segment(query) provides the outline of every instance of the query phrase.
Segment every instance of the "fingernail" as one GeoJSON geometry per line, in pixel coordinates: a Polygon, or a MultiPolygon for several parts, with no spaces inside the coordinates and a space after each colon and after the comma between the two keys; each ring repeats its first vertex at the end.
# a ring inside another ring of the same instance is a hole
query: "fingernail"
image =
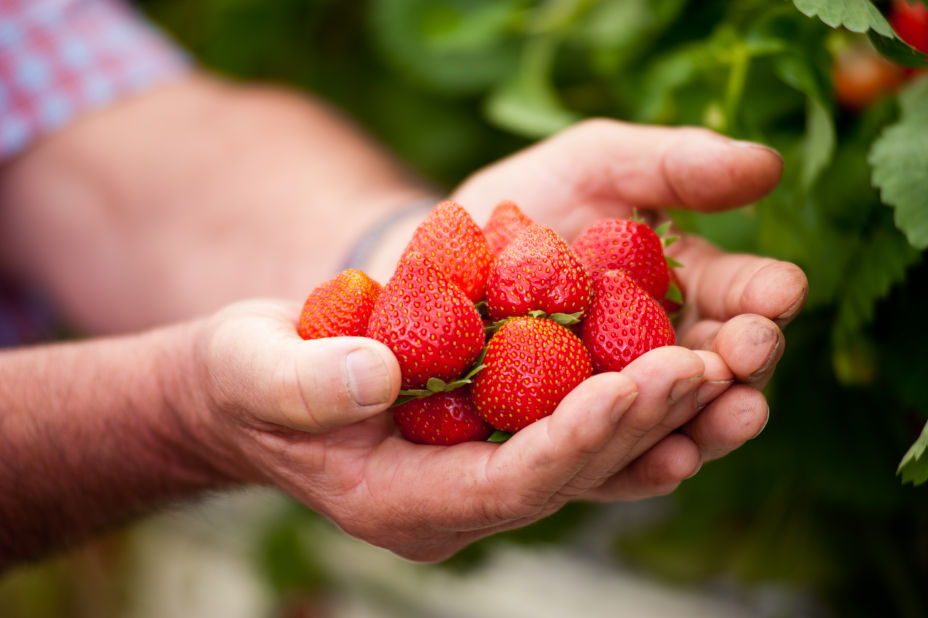
{"type": "Polygon", "coordinates": [[[699,385],[703,378],[703,375],[693,376],[693,377],[677,381],[670,392],[669,400],[671,404],[675,403],[679,401],[695,389],[699,385]]]}
{"type": "Polygon", "coordinates": [[[696,469],[693,473],[686,477],[688,480],[688,478],[692,478],[698,474],[702,467],[703,463],[701,460],[700,462],[696,469]]]}
{"type": "Polygon", "coordinates": [[[769,146],[761,143],[741,140],[728,140],[728,145],[739,148],[759,149],[773,154],[782,160],[782,156],[780,152],[769,146]]]}
{"type": "Polygon", "coordinates": [[[808,289],[804,289],[797,300],[786,310],[773,320],[777,325],[781,327],[790,322],[799,312],[803,307],[806,301],[808,293],[808,289]]]}
{"type": "Polygon", "coordinates": [[[359,406],[369,406],[387,403],[391,393],[390,377],[383,359],[377,352],[366,348],[360,348],[348,354],[346,358],[346,375],[349,392],[355,403],[359,406]]]}
{"type": "Polygon", "coordinates": [[[706,381],[703,385],[699,387],[695,396],[695,404],[698,409],[702,409],[732,385],[734,380],[712,380],[706,381]]]}
{"type": "Polygon", "coordinates": [[[636,399],[638,394],[637,390],[615,399],[610,415],[610,420],[614,423],[618,423],[618,422],[636,399]]]}
{"type": "Polygon", "coordinates": [[[783,342],[783,338],[779,330],[777,328],[776,337],[776,341],[769,354],[760,368],[749,376],[749,381],[752,381],[766,375],[779,358],[783,342]]]}
{"type": "Polygon", "coordinates": [[[768,404],[767,409],[767,413],[766,418],[762,427],[750,439],[752,440],[758,437],[764,430],[769,422],[770,414],[770,409],[768,404]]]}

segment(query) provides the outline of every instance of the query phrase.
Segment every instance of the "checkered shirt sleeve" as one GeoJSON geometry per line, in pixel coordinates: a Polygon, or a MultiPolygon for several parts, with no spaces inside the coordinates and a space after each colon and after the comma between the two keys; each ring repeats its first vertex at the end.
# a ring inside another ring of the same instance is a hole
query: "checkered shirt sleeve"
{"type": "Polygon", "coordinates": [[[21,152],[39,137],[65,125],[83,111],[102,107],[127,94],[138,92],[186,71],[190,63],[189,58],[152,24],[119,0],[0,0],[0,162],[21,152]]]}

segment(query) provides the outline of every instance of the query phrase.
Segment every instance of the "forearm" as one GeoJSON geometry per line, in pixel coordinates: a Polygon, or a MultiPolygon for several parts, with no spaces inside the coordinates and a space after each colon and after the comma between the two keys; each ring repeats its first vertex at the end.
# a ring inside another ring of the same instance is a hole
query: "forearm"
{"type": "Polygon", "coordinates": [[[235,85],[197,74],[84,117],[15,160],[0,173],[0,257],[14,273],[44,286],[71,322],[90,332],[121,332],[211,312],[232,301],[255,296],[280,296],[301,300],[317,284],[334,275],[355,240],[370,224],[424,194],[424,186],[347,120],[321,102],[276,89],[235,85]]]}
{"type": "Polygon", "coordinates": [[[98,531],[117,525],[151,508],[229,482],[197,452],[199,428],[181,409],[189,410],[194,398],[186,383],[187,327],[181,326],[134,336],[38,347],[0,352],[0,569],[18,561],[38,557],[52,549],[75,543],[98,531]]]}

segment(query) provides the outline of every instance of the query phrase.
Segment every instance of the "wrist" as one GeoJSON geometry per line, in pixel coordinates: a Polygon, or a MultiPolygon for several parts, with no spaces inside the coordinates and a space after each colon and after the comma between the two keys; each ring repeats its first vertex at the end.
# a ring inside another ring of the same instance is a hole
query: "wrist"
{"type": "Polygon", "coordinates": [[[362,270],[377,281],[384,283],[388,280],[398,260],[415,229],[427,214],[442,198],[432,195],[426,196],[414,196],[408,199],[398,208],[392,209],[368,226],[356,241],[344,260],[341,269],[354,268],[362,270]]]}

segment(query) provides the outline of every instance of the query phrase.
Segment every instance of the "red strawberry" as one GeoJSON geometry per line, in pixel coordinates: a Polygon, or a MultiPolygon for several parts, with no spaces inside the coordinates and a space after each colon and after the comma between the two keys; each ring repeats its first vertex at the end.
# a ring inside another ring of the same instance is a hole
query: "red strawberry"
{"type": "Polygon", "coordinates": [[[451,391],[436,393],[426,397],[413,399],[392,409],[394,421],[404,439],[415,443],[439,445],[450,445],[468,441],[486,440],[493,432],[493,428],[479,416],[470,398],[468,387],[463,387],[451,391]]]}
{"type": "Polygon", "coordinates": [[[590,356],[580,340],[566,328],[548,319],[528,317],[507,320],[490,340],[482,363],[486,366],[474,378],[472,385],[472,398],[481,416],[497,429],[514,432],[541,418],[551,414],[566,394],[592,374],[590,356]]]}
{"type": "Polygon", "coordinates": [[[487,301],[490,317],[496,321],[507,317],[527,315],[530,311],[540,310],[548,314],[586,312],[590,301],[591,279],[576,255],[562,238],[549,228],[536,224],[531,224],[519,234],[493,262],[487,281],[487,301]]]}
{"type": "Polygon", "coordinates": [[[624,269],[649,293],[657,299],[663,298],[667,293],[670,281],[669,267],[663,251],[663,245],[659,236],[644,223],[627,219],[601,219],[589,227],[574,240],[572,247],[595,280],[608,270],[624,269]]]}
{"type": "Polygon", "coordinates": [[[404,254],[415,251],[425,255],[445,277],[463,290],[469,299],[475,302],[483,299],[487,275],[493,256],[481,229],[465,209],[454,201],[447,200],[439,203],[416,229],[412,238],[404,250],[404,254]]]}
{"type": "Polygon", "coordinates": [[[594,284],[593,301],[588,315],[581,325],[581,337],[592,358],[594,372],[619,371],[637,357],[654,348],[675,343],[675,334],[668,316],[656,300],[639,286],[629,274],[622,270],[612,270],[604,273],[594,284]]]}
{"type": "Polygon", "coordinates": [[[339,336],[361,336],[365,334],[367,323],[376,299],[382,291],[382,286],[360,270],[348,269],[314,289],[306,299],[299,318],[298,333],[305,340],[339,336]]]}
{"type": "Polygon", "coordinates": [[[533,221],[523,213],[514,202],[506,200],[496,205],[483,229],[484,235],[493,255],[499,255],[505,248],[522,230],[531,225],[533,221]]]}
{"type": "Polygon", "coordinates": [[[409,252],[401,258],[396,270],[375,304],[367,328],[366,335],[382,342],[392,350],[398,359],[402,374],[402,389],[416,389],[425,387],[429,378],[433,377],[448,381],[457,378],[469,368],[480,354],[484,345],[484,329],[479,312],[461,289],[446,279],[431,262],[418,252],[409,252]]]}

